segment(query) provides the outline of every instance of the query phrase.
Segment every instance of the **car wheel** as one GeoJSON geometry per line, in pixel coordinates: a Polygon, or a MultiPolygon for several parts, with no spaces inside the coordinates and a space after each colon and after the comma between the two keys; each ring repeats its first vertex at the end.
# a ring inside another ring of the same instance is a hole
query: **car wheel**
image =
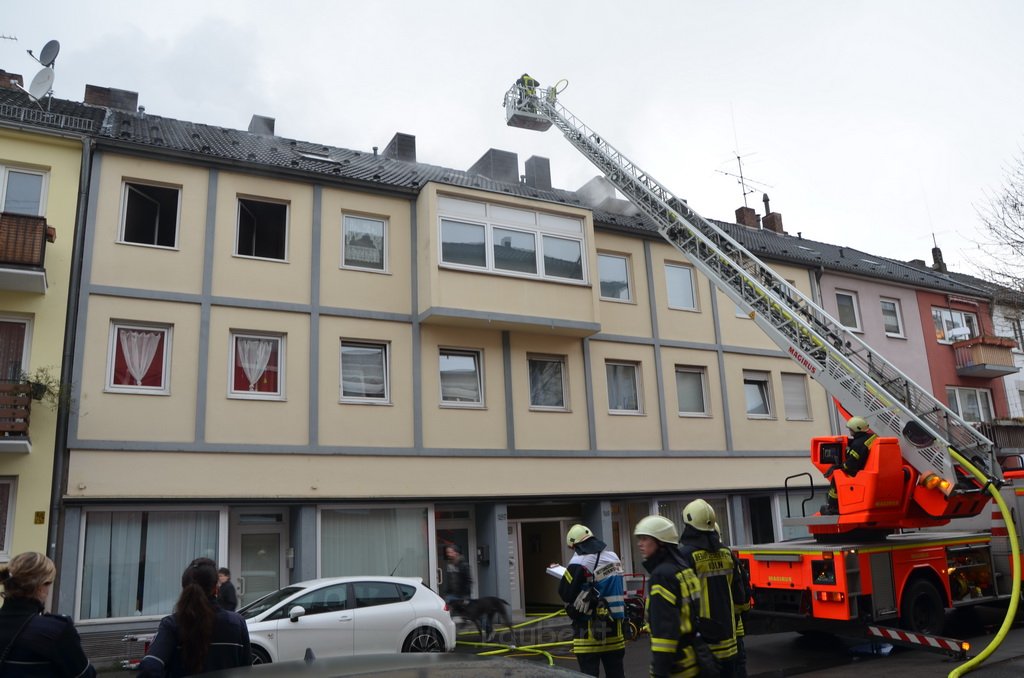
{"type": "Polygon", "coordinates": [[[934,585],[928,580],[919,578],[911,583],[904,592],[902,600],[900,619],[901,627],[907,630],[928,635],[936,635],[942,633],[945,622],[945,611],[941,595],[934,585]]]}
{"type": "Polygon", "coordinates": [[[252,665],[266,664],[270,664],[271,660],[269,654],[263,649],[253,645],[251,649],[252,659],[252,665]]]}
{"type": "Polygon", "coordinates": [[[426,627],[422,627],[415,630],[408,636],[403,645],[402,652],[441,652],[445,651],[444,642],[436,630],[426,627]]]}

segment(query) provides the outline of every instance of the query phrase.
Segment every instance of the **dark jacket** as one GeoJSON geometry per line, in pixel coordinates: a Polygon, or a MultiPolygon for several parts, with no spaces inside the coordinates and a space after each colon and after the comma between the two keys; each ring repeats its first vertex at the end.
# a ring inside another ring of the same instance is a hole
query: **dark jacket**
{"type": "Polygon", "coordinates": [[[841,467],[844,472],[851,477],[855,475],[866,466],[868,459],[871,445],[877,437],[872,431],[861,431],[848,438],[846,456],[841,467]]]}
{"type": "Polygon", "coordinates": [[[687,524],[680,539],[679,550],[686,563],[693,569],[701,585],[701,598],[699,608],[699,617],[703,618],[699,629],[710,645],[713,653],[720,661],[729,659],[737,655],[737,618],[748,606],[748,601],[742,598],[741,589],[743,582],[731,550],[723,544],[716,533],[698,530],[687,524]]]}
{"type": "Polygon", "coordinates": [[[697,676],[699,671],[691,641],[695,632],[694,621],[700,601],[700,585],[692,569],[686,567],[681,556],[675,546],[666,544],[642,564],[650,575],[648,580],[647,617],[651,640],[651,661],[650,674],[653,678],[672,677],[691,678],[697,676]]]}
{"type": "Polygon", "coordinates": [[[457,562],[448,561],[445,568],[445,575],[442,596],[446,598],[453,598],[468,599],[471,597],[472,585],[472,577],[470,567],[464,558],[460,558],[457,562]]]}
{"type": "MultiPolygon", "coordinates": [[[[252,661],[249,635],[245,620],[238,613],[220,609],[214,598],[210,601],[217,609],[211,644],[203,666],[203,673],[212,671],[250,665],[252,661]]],[[[178,624],[174,615],[169,615],[161,620],[157,633],[140,665],[139,678],[177,678],[190,675],[184,667],[178,624]]]]}
{"type": "Polygon", "coordinates": [[[6,678],[53,677],[91,678],[97,675],[82,649],[79,636],[70,618],[43,613],[44,606],[37,600],[19,597],[6,598],[0,611],[0,652],[11,646],[0,668],[0,674],[6,678]]]}
{"type": "Polygon", "coordinates": [[[223,609],[229,611],[235,611],[238,604],[238,600],[236,590],[231,581],[229,580],[219,586],[218,593],[218,602],[223,609]]]}

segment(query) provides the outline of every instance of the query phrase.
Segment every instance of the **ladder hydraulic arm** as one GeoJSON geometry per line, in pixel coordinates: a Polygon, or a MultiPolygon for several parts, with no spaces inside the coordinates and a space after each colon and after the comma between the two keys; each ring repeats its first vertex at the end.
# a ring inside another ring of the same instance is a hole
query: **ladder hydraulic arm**
{"type": "Polygon", "coordinates": [[[912,380],[733,239],[724,230],[705,219],[558,103],[556,88],[540,88],[535,81],[519,79],[505,95],[507,125],[540,131],[556,126],[569,142],[595,165],[613,185],[655,223],[661,235],[685,255],[694,266],[750,316],[784,352],[848,410],[866,418],[876,433],[899,437],[904,458],[924,477],[935,474],[947,482],[940,485],[946,494],[974,489],[978,485],[962,482],[966,474],[956,472],[951,449],[970,460],[994,480],[1002,480],[992,442],[912,380]]]}

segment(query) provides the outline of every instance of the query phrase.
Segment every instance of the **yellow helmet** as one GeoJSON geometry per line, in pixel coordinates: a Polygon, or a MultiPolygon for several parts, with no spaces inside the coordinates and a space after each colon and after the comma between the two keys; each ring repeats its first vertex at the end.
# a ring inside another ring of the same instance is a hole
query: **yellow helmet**
{"type": "Polygon", "coordinates": [[[683,509],[682,516],[684,524],[689,525],[700,531],[714,531],[717,521],[715,512],[712,506],[703,499],[697,499],[692,501],[683,509]]]}
{"type": "Polygon", "coordinates": [[[847,422],[847,426],[849,430],[855,433],[863,432],[869,429],[869,424],[865,419],[859,416],[852,416],[847,422]]]}
{"type": "Polygon", "coordinates": [[[649,536],[659,541],[667,543],[674,544],[679,541],[679,533],[675,524],[667,518],[661,515],[656,514],[647,516],[639,521],[634,529],[634,536],[649,536]]]}
{"type": "Polygon", "coordinates": [[[580,524],[575,524],[567,531],[566,542],[569,548],[573,548],[575,545],[592,537],[593,535],[592,531],[584,525],[580,524]]]}

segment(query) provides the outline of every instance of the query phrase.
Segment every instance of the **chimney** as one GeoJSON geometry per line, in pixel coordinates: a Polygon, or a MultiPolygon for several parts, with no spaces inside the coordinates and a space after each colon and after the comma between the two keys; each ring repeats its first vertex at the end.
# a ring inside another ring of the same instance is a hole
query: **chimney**
{"type": "Polygon", "coordinates": [[[736,209],[735,214],[738,225],[739,224],[756,230],[760,228],[760,220],[754,209],[745,206],[736,209]]]}
{"type": "Polygon", "coordinates": [[[482,175],[495,181],[510,183],[519,183],[518,160],[518,154],[491,148],[468,170],[469,173],[482,175]]]}
{"type": "Polygon", "coordinates": [[[103,87],[87,84],[85,89],[84,104],[136,113],[138,106],[138,93],[122,89],[103,87]]]}
{"type": "Polygon", "coordinates": [[[785,234],[782,222],[781,214],[775,212],[771,212],[762,217],[762,228],[779,234],[785,234]]]}
{"type": "Polygon", "coordinates": [[[532,156],[525,161],[526,184],[531,187],[541,190],[552,190],[550,168],[550,162],[548,158],[537,156],[532,156]]]}
{"type": "Polygon", "coordinates": [[[416,149],[415,136],[403,133],[396,133],[383,151],[383,157],[403,161],[416,162],[416,149]]]}
{"type": "Polygon", "coordinates": [[[252,117],[247,130],[251,133],[263,136],[274,136],[275,132],[275,118],[254,114],[252,117]]]}
{"type": "Polygon", "coordinates": [[[932,268],[933,270],[944,273],[948,272],[947,267],[944,262],[941,250],[938,246],[932,248],[933,263],[932,268]]]}
{"type": "Polygon", "coordinates": [[[13,90],[18,89],[18,85],[24,87],[24,83],[22,75],[8,72],[0,68],[0,87],[13,90]]]}

